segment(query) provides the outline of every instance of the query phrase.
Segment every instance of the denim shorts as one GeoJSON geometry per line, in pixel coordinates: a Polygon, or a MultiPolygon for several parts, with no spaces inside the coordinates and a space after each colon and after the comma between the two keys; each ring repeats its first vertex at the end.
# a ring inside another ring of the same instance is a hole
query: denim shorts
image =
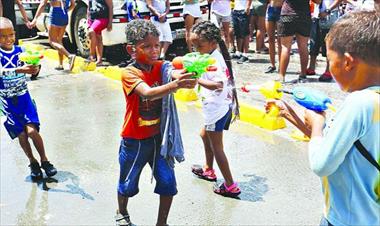
{"type": "Polygon", "coordinates": [[[68,25],[68,16],[67,11],[63,9],[60,7],[52,7],[50,13],[50,24],[54,26],[58,26],[60,27],[68,25]]]}
{"type": "Polygon", "coordinates": [[[173,168],[169,166],[168,162],[160,155],[161,135],[157,135],[149,138],[138,140],[139,139],[123,138],[121,141],[119,152],[120,176],[118,186],[118,193],[123,196],[132,197],[138,193],[139,191],[138,185],[141,172],[147,162],[151,166],[156,183],[154,192],[160,195],[171,196],[177,194],[176,180],[173,168]]]}
{"type": "Polygon", "coordinates": [[[266,21],[270,21],[275,22],[279,21],[281,13],[281,7],[277,7],[269,6],[267,9],[266,17],[266,21]]]}
{"type": "Polygon", "coordinates": [[[215,123],[214,124],[206,125],[205,126],[205,130],[207,131],[220,132],[224,130],[228,130],[231,122],[232,116],[232,110],[230,109],[224,116],[215,123]]]}
{"type": "Polygon", "coordinates": [[[310,47],[309,51],[311,56],[318,56],[321,48],[322,50],[322,56],[326,57],[327,56],[325,38],[330,30],[328,29],[321,29],[319,25],[319,19],[315,19],[314,17],[312,24],[310,38],[310,47]]]}
{"type": "Polygon", "coordinates": [[[240,39],[244,38],[249,35],[249,18],[247,14],[246,14],[244,10],[237,10],[239,11],[233,10],[232,13],[232,17],[234,32],[236,38],[240,39]]]}

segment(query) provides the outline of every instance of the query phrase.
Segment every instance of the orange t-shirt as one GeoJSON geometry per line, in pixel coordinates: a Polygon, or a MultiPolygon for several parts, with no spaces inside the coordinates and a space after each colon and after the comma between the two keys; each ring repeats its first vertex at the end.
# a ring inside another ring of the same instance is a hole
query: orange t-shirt
{"type": "Polygon", "coordinates": [[[124,138],[143,139],[148,138],[160,133],[160,119],[162,107],[162,99],[151,100],[141,97],[134,92],[135,87],[144,81],[148,86],[153,87],[160,86],[162,83],[161,70],[162,62],[160,61],[154,65],[151,71],[143,71],[135,66],[133,64],[125,68],[122,74],[122,84],[126,102],[126,111],[121,136],[124,138]]]}

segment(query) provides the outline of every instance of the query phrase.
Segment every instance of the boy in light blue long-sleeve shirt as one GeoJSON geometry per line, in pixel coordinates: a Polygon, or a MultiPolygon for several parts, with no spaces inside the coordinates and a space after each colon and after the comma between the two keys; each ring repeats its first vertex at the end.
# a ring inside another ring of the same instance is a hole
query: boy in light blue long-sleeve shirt
{"type": "Polygon", "coordinates": [[[320,225],[380,225],[380,171],[366,159],[359,151],[353,143],[359,140],[375,161],[380,163],[380,143],[379,139],[380,125],[380,29],[380,12],[361,11],[348,14],[333,25],[326,39],[327,51],[327,56],[330,63],[330,71],[342,90],[350,93],[332,120],[325,124],[325,114],[307,110],[305,111],[303,123],[298,123],[294,120],[301,115],[295,113],[287,103],[279,101],[273,102],[281,108],[281,114],[299,128],[311,138],[309,145],[309,159],[311,168],[317,175],[321,177],[325,202],[324,209],[324,217],[320,225]]]}

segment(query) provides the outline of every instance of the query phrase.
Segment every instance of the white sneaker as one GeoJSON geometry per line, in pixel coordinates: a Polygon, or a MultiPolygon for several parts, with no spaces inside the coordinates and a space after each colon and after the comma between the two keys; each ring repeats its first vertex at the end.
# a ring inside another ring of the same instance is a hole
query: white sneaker
{"type": "Polygon", "coordinates": [[[116,226],[132,226],[132,224],[130,220],[130,217],[128,213],[125,215],[123,215],[117,212],[116,217],[115,215],[116,226]]]}

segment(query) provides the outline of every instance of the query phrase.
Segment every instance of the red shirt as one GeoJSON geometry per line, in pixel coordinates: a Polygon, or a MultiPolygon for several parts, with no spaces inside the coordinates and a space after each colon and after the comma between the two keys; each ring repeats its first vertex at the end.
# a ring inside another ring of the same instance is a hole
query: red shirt
{"type": "Polygon", "coordinates": [[[160,86],[162,83],[161,70],[162,62],[160,61],[154,65],[151,71],[143,71],[133,65],[127,67],[122,74],[122,84],[126,102],[126,111],[121,136],[124,138],[143,139],[148,138],[160,133],[160,118],[162,106],[162,99],[149,100],[139,96],[133,91],[137,85],[143,82],[151,87],[160,86]]]}

